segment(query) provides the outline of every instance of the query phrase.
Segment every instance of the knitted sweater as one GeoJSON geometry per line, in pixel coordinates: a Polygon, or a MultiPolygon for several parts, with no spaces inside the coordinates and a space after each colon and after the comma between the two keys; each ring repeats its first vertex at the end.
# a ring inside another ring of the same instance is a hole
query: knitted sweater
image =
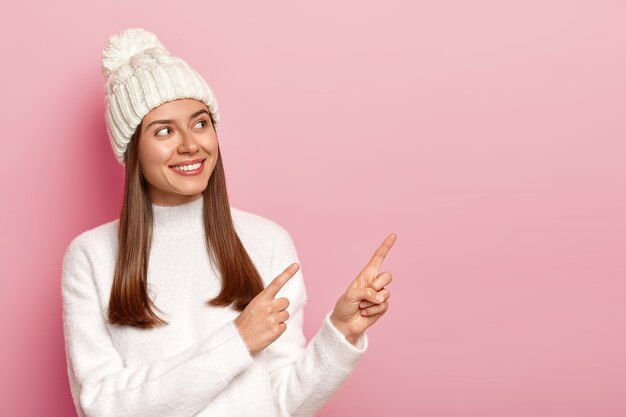
{"type": "MultiPolygon", "coordinates": [[[[178,206],[153,206],[154,219],[153,236],[148,269],[149,295],[160,311],[156,313],[170,323],[165,326],[149,329],[107,324],[106,318],[115,265],[119,219],[101,225],[80,234],[71,241],[64,255],[62,277],[63,317],[67,367],[73,401],[80,417],[219,416],[313,416],[339,388],[352,371],[369,344],[364,333],[353,346],[333,325],[327,312],[320,328],[308,344],[303,334],[303,310],[307,297],[301,267],[276,296],[289,298],[287,328],[280,337],[262,351],[250,354],[233,321],[240,313],[230,307],[211,307],[205,303],[220,291],[220,275],[209,259],[204,241],[203,198],[178,206]]],[[[299,261],[292,239],[285,229],[275,222],[255,214],[230,207],[236,232],[260,274],[266,286],[291,263],[299,261]]]]}

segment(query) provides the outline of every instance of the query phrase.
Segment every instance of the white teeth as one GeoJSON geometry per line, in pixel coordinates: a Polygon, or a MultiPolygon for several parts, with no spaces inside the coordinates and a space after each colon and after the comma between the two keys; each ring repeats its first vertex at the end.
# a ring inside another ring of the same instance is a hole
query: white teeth
{"type": "Polygon", "coordinates": [[[174,166],[173,169],[180,171],[188,171],[197,169],[201,166],[201,162],[200,162],[198,163],[197,163],[189,165],[178,166],[174,166]]]}

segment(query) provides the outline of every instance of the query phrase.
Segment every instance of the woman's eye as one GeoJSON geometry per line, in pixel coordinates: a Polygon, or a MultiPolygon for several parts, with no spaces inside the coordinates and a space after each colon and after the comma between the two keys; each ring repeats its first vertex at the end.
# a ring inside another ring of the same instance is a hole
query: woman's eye
{"type": "MultiPolygon", "coordinates": [[[[166,127],[166,128],[159,129],[159,130],[155,132],[155,136],[166,136],[166,134],[160,134],[160,132],[167,131],[171,131],[171,129],[166,127]]],[[[201,129],[202,128],[206,127],[208,122],[205,120],[198,120],[200,121],[196,122],[196,126],[200,123],[202,123],[201,129]]]]}
{"type": "Polygon", "coordinates": [[[165,135],[161,135],[158,133],[164,131],[168,130],[172,130],[169,128],[164,128],[162,129],[161,129],[155,132],[155,135],[158,136],[163,136],[165,135]]]}

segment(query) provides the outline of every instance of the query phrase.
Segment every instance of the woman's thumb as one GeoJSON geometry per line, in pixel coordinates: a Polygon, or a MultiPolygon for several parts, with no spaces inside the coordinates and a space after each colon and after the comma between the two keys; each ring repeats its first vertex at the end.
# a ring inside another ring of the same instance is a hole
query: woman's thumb
{"type": "Polygon", "coordinates": [[[370,287],[364,288],[350,288],[348,291],[347,296],[349,300],[355,303],[360,303],[362,300],[366,300],[376,304],[382,302],[384,298],[382,294],[379,295],[374,289],[370,287]],[[376,298],[380,295],[380,299],[376,298]]]}

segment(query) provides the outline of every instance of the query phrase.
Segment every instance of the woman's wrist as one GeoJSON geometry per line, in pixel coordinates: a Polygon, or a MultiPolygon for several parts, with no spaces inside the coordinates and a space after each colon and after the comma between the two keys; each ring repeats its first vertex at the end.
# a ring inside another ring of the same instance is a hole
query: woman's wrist
{"type": "Polygon", "coordinates": [[[331,313],[330,318],[331,324],[344,335],[345,338],[353,345],[355,345],[360,335],[355,335],[349,332],[348,328],[342,322],[338,320],[331,313]]]}

